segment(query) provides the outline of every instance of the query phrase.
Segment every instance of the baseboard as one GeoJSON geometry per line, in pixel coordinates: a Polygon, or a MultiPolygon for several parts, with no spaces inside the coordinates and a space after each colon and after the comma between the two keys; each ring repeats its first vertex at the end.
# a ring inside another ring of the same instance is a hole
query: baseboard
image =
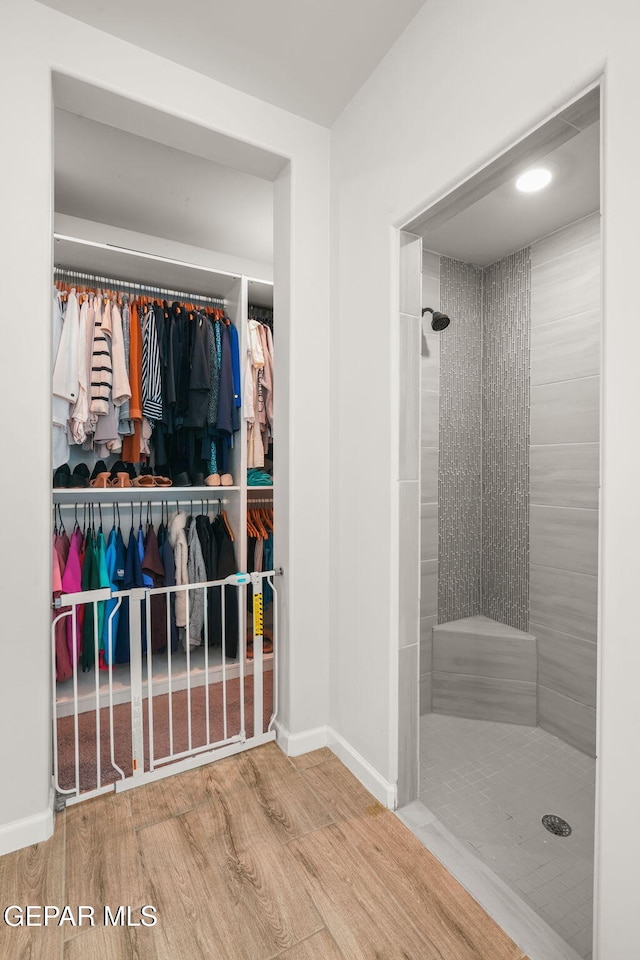
{"type": "Polygon", "coordinates": [[[0,857],[36,843],[43,842],[52,836],[54,828],[54,794],[51,790],[48,808],[40,813],[5,824],[0,827],[0,857]]]}
{"type": "Polygon", "coordinates": [[[397,786],[385,780],[371,764],[364,758],[339,734],[328,726],[316,727],[293,735],[281,722],[275,721],[274,725],[277,732],[277,743],[287,756],[294,757],[328,746],[363,785],[377,800],[390,809],[395,810],[397,805],[397,786]]]}
{"type": "Polygon", "coordinates": [[[321,726],[293,734],[280,722],[276,720],[274,724],[276,731],[278,744],[286,756],[296,757],[328,745],[328,726],[321,726]]]}
{"type": "Polygon", "coordinates": [[[397,806],[397,784],[386,781],[376,769],[363,757],[339,734],[331,728],[327,729],[328,734],[327,745],[357,778],[373,795],[381,804],[394,811],[397,806]]]}

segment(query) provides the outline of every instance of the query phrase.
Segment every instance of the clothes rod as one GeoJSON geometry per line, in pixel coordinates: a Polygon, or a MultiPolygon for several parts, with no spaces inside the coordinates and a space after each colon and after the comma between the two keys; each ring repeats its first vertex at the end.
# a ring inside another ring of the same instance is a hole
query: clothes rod
{"type": "Polygon", "coordinates": [[[133,281],[124,280],[116,278],[91,274],[65,267],[55,266],[54,273],[58,279],[66,278],[67,281],[85,286],[95,285],[97,289],[107,287],[122,289],[125,292],[135,290],[155,294],[161,294],[165,297],[182,299],[187,302],[198,301],[205,303],[216,304],[224,306],[227,301],[216,295],[205,295],[173,290],[157,285],[144,284],[133,281]]]}
{"type": "Polygon", "coordinates": [[[223,506],[228,505],[229,501],[225,498],[196,497],[185,499],[161,499],[144,497],[136,499],[99,501],[85,499],[76,501],[72,500],[60,501],[55,501],[52,507],[56,510],[61,509],[74,509],[80,506],[93,506],[94,510],[101,508],[106,510],[116,506],[123,509],[135,506],[143,507],[147,505],[154,506],[172,506],[189,505],[217,504],[223,506]]]}
{"type": "Polygon", "coordinates": [[[240,275],[211,267],[146,252],[109,243],[96,241],[60,234],[53,232],[54,239],[102,249],[163,263],[180,266],[228,277],[234,279],[240,279],[240,275]]]}

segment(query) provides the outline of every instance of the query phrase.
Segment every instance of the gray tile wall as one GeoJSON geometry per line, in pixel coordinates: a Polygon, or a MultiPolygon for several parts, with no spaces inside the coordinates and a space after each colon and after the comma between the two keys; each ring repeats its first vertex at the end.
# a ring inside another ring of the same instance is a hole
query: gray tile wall
{"type": "Polygon", "coordinates": [[[531,500],[530,511],[531,569],[530,631],[538,636],[538,724],[584,751],[595,755],[595,715],[597,608],[599,452],[600,265],[599,214],[594,214],[534,244],[531,249],[532,321],[531,354],[531,500]]]}
{"type": "Polygon", "coordinates": [[[528,249],[516,253],[483,270],[448,258],[441,258],[441,308],[453,318],[451,325],[441,336],[440,351],[439,583],[438,588],[438,621],[443,623],[480,613],[522,630],[528,630],[529,565],[528,512],[529,437],[530,260],[528,249]]]}
{"type": "MultiPolygon", "coordinates": [[[[440,335],[431,331],[429,314],[422,323],[421,358],[421,405],[420,496],[421,590],[419,670],[420,684],[420,715],[431,710],[432,630],[437,621],[438,549],[439,388],[440,335]]],[[[440,309],[440,256],[424,250],[422,262],[422,305],[440,309]]]]}
{"type": "Polygon", "coordinates": [[[401,231],[400,235],[399,332],[399,376],[401,393],[399,406],[398,437],[399,586],[398,657],[398,802],[400,806],[416,799],[418,794],[419,772],[418,740],[420,623],[419,589],[420,529],[416,522],[420,506],[419,472],[420,468],[420,451],[418,442],[421,407],[419,379],[421,375],[421,279],[422,239],[401,231]]]}
{"type": "Polygon", "coordinates": [[[528,506],[529,482],[529,357],[531,289],[530,250],[526,248],[500,260],[483,270],[483,346],[482,389],[483,395],[482,456],[482,611],[484,615],[524,631],[528,630],[529,610],[529,529],[528,506]]]}
{"type": "Polygon", "coordinates": [[[439,533],[438,569],[438,622],[443,623],[482,613],[481,585],[482,481],[482,269],[445,257],[440,257],[440,308],[452,318],[450,326],[440,334],[440,403],[439,430],[440,454],[438,481],[439,533]]]}

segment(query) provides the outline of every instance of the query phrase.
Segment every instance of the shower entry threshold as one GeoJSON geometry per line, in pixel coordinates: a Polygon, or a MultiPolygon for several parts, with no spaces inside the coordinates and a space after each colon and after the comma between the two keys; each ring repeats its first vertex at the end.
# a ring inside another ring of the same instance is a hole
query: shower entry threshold
{"type": "Polygon", "coordinates": [[[397,811],[396,815],[499,925],[531,960],[582,960],[579,954],[499,877],[446,827],[420,800],[408,804],[397,811]]]}

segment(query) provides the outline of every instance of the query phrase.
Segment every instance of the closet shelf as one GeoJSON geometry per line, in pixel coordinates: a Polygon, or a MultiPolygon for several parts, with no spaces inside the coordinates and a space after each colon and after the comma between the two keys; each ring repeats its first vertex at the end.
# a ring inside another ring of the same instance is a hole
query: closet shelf
{"type": "Polygon", "coordinates": [[[197,500],[204,499],[203,494],[207,495],[206,499],[218,499],[227,492],[239,492],[240,486],[199,486],[179,487],[134,487],[116,488],[112,487],[102,488],[57,488],[52,491],[54,503],[82,503],[99,499],[104,502],[133,501],[167,501],[179,499],[185,501],[190,499],[197,500]]]}
{"type": "Polygon", "coordinates": [[[247,485],[247,491],[250,492],[254,490],[262,491],[269,490],[273,490],[275,485],[271,484],[269,485],[247,485]]]}

